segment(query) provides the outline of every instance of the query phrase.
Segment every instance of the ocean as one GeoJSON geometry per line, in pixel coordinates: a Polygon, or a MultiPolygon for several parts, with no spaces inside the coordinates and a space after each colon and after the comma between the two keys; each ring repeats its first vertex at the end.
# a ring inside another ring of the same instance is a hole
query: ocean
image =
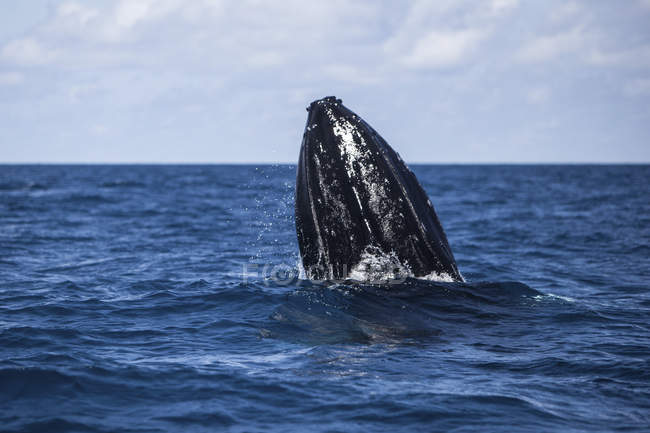
{"type": "Polygon", "coordinates": [[[219,165],[0,165],[0,430],[7,432],[254,432],[258,431],[369,432],[419,431],[462,432],[647,432],[650,425],[650,165],[558,165],[411,165],[435,207],[466,283],[409,279],[390,285],[355,282],[311,282],[301,279],[293,212],[296,168],[290,165],[231,166],[219,165]]]}

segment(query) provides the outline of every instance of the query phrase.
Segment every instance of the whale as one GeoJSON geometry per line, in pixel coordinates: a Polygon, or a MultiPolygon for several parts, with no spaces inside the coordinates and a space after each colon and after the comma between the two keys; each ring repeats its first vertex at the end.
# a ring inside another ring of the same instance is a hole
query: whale
{"type": "Polygon", "coordinates": [[[358,279],[359,272],[373,266],[390,275],[420,278],[437,277],[447,281],[463,281],[445,233],[432,204],[416,177],[399,155],[366,121],[343,105],[341,100],[332,95],[312,102],[307,108],[308,115],[300,149],[296,178],[295,203],[295,222],[300,255],[305,277],[312,280],[335,280],[358,279]]]}

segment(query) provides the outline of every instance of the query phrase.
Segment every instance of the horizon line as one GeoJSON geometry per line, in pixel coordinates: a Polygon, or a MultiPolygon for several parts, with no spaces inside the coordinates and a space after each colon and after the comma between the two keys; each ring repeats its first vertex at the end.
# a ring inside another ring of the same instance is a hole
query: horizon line
{"type": "MultiPolygon", "coordinates": [[[[292,162],[282,161],[255,161],[251,162],[241,161],[207,162],[187,161],[168,161],[164,162],[156,161],[64,161],[60,162],[42,161],[10,161],[8,162],[0,161],[0,166],[21,165],[242,165],[297,165],[296,161],[292,162]]],[[[407,165],[650,165],[650,161],[536,161],[534,162],[528,161],[439,161],[435,162],[425,161],[412,162],[406,161],[407,165]]]]}

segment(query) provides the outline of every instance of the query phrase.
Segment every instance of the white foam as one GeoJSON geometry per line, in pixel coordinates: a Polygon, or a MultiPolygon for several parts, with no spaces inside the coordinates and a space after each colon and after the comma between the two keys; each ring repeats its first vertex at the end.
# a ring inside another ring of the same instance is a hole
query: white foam
{"type": "Polygon", "coordinates": [[[296,261],[296,267],[298,270],[298,278],[301,280],[306,280],[307,278],[306,272],[304,268],[300,254],[298,253],[296,261]]]}
{"type": "Polygon", "coordinates": [[[540,301],[548,299],[556,299],[564,301],[573,303],[577,301],[576,300],[572,298],[553,294],[549,293],[549,294],[538,295],[533,297],[536,301],[540,301]]]}
{"type": "Polygon", "coordinates": [[[302,348],[293,350],[261,355],[221,354],[214,355],[196,354],[146,357],[146,358],[125,359],[126,363],[138,365],[147,365],[163,363],[172,364],[179,364],[197,368],[202,368],[219,365],[246,370],[248,373],[253,374],[275,368],[279,365],[286,366],[292,362],[293,358],[307,353],[310,349],[308,348],[302,348]]]}
{"type": "Polygon", "coordinates": [[[361,256],[361,260],[352,268],[348,276],[352,279],[360,281],[375,282],[402,281],[413,274],[407,264],[402,263],[394,252],[385,253],[377,248],[367,247],[361,256]]]}
{"type": "MultiPolygon", "coordinates": [[[[380,283],[393,282],[401,282],[408,278],[415,278],[428,281],[452,283],[458,281],[451,275],[444,272],[432,272],[425,276],[415,276],[407,263],[402,263],[394,251],[387,253],[382,251],[376,247],[367,247],[361,255],[361,260],[353,267],[348,276],[351,279],[359,281],[380,283]]],[[[461,276],[462,281],[466,280],[461,276]]]]}
{"type": "Polygon", "coordinates": [[[447,282],[451,283],[456,281],[452,276],[448,274],[443,272],[439,273],[435,271],[423,277],[419,277],[419,280],[420,279],[437,282],[447,282]]]}

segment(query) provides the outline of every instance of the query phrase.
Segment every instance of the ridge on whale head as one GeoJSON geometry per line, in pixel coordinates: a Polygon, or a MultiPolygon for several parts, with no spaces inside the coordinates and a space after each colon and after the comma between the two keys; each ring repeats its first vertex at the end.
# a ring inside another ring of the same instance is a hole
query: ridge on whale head
{"type": "Polygon", "coordinates": [[[297,236],[303,265],[307,278],[317,280],[354,278],[355,271],[370,258],[390,267],[406,269],[409,275],[416,277],[436,276],[455,281],[463,281],[444,232],[432,205],[416,178],[400,157],[372,127],[333,96],[311,102],[298,162],[295,203],[297,236]]]}

